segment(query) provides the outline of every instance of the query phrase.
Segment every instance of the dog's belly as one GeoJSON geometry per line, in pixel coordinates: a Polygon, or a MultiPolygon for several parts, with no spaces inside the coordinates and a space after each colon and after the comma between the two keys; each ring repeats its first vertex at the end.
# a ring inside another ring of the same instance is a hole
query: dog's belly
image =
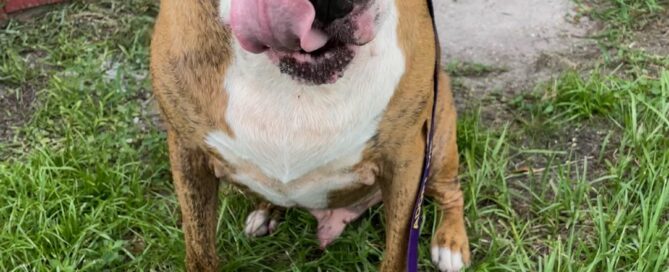
{"type": "Polygon", "coordinates": [[[241,167],[235,167],[234,173],[230,175],[231,181],[259,195],[273,204],[286,207],[294,206],[311,209],[322,209],[355,205],[367,198],[378,190],[377,186],[360,183],[364,182],[375,182],[368,179],[374,174],[357,171],[353,171],[349,168],[345,169],[333,170],[320,169],[286,184],[265,175],[256,167],[247,164],[241,167]]]}

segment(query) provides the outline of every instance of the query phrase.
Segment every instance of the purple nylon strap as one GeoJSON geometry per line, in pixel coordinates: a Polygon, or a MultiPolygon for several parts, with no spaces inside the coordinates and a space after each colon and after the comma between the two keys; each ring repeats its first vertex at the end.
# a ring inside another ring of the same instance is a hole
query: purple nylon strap
{"type": "Polygon", "coordinates": [[[412,216],[410,222],[409,239],[407,253],[407,272],[418,272],[418,264],[419,246],[420,230],[422,219],[422,207],[425,192],[430,173],[431,166],[434,131],[437,103],[441,52],[434,17],[434,12],[432,0],[427,0],[427,3],[432,22],[435,38],[435,48],[436,52],[435,56],[434,79],[434,93],[432,113],[428,129],[423,167],[418,193],[414,204],[412,216]]]}

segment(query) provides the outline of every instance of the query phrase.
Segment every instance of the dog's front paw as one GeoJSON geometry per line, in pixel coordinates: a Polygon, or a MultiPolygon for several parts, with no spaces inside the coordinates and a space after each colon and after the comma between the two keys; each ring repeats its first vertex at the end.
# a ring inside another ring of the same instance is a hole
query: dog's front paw
{"type": "Polygon", "coordinates": [[[249,214],[249,216],[247,217],[244,230],[246,235],[250,237],[258,237],[265,236],[274,232],[278,223],[276,219],[271,216],[270,210],[264,209],[258,209],[249,214]]]}
{"type": "Polygon", "coordinates": [[[464,226],[461,231],[457,228],[450,228],[442,226],[433,239],[431,250],[431,254],[432,260],[436,267],[442,272],[454,272],[461,271],[470,263],[470,254],[469,250],[468,239],[464,231],[464,226]]]}
{"type": "Polygon", "coordinates": [[[447,247],[442,247],[434,246],[431,250],[432,260],[435,265],[440,271],[445,272],[453,272],[460,271],[464,268],[466,263],[461,252],[453,251],[447,247]]]}

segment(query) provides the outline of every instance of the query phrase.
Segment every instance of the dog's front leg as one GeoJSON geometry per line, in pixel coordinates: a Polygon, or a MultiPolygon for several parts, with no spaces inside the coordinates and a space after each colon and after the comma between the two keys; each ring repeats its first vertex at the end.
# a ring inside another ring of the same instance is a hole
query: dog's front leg
{"type": "Polygon", "coordinates": [[[177,135],[172,131],[168,131],[168,141],[171,165],[175,189],[182,214],[182,227],[184,232],[186,247],[186,265],[187,271],[195,272],[208,271],[218,271],[218,260],[215,243],[218,201],[218,191],[219,183],[213,171],[209,166],[208,158],[204,152],[196,148],[189,148],[181,144],[177,135]]]}
{"type": "Polygon", "coordinates": [[[454,105],[448,77],[443,72],[440,78],[439,107],[437,119],[432,175],[428,183],[426,195],[432,197],[442,212],[443,216],[441,222],[433,235],[431,249],[432,260],[440,271],[460,271],[469,263],[470,257],[469,245],[464,220],[464,199],[458,177],[459,161],[456,131],[456,110],[454,105]]]}
{"type": "Polygon", "coordinates": [[[395,155],[392,162],[385,166],[381,184],[381,188],[386,216],[386,247],[380,271],[397,272],[406,270],[406,258],[410,219],[412,215],[412,210],[417,192],[422,169],[423,157],[415,154],[422,154],[424,150],[425,141],[421,138],[425,136],[418,134],[413,140],[403,145],[400,152],[395,155]]]}

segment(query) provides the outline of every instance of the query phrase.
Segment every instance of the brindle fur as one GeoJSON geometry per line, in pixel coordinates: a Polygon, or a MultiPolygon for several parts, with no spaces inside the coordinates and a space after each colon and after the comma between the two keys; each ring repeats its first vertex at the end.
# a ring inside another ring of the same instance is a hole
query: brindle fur
{"type": "MultiPolygon", "coordinates": [[[[187,271],[218,271],[215,241],[218,181],[213,167],[218,167],[219,175],[226,176],[234,170],[204,144],[205,133],[216,130],[235,137],[226,123],[224,115],[228,100],[222,89],[222,81],[232,53],[230,42],[232,35],[219,19],[215,0],[162,0],[151,50],[151,68],[155,95],[168,126],[168,144],[175,188],[181,208],[186,245],[187,271]]],[[[360,165],[373,166],[376,183],[372,186],[360,183],[354,186],[381,188],[386,214],[386,249],[380,271],[403,271],[405,265],[408,224],[422,166],[426,126],[431,114],[435,42],[425,0],[395,0],[400,14],[399,41],[406,60],[406,71],[383,117],[377,134],[369,143],[360,165]]],[[[440,92],[434,154],[433,171],[428,188],[428,195],[434,197],[443,211],[442,222],[433,237],[433,245],[448,247],[453,251],[462,253],[465,262],[469,262],[469,251],[463,216],[463,197],[457,177],[458,159],[455,135],[456,113],[447,77],[441,74],[440,92]]],[[[350,189],[330,194],[330,204],[340,206],[357,201],[364,196],[350,198],[350,189]]]]}

